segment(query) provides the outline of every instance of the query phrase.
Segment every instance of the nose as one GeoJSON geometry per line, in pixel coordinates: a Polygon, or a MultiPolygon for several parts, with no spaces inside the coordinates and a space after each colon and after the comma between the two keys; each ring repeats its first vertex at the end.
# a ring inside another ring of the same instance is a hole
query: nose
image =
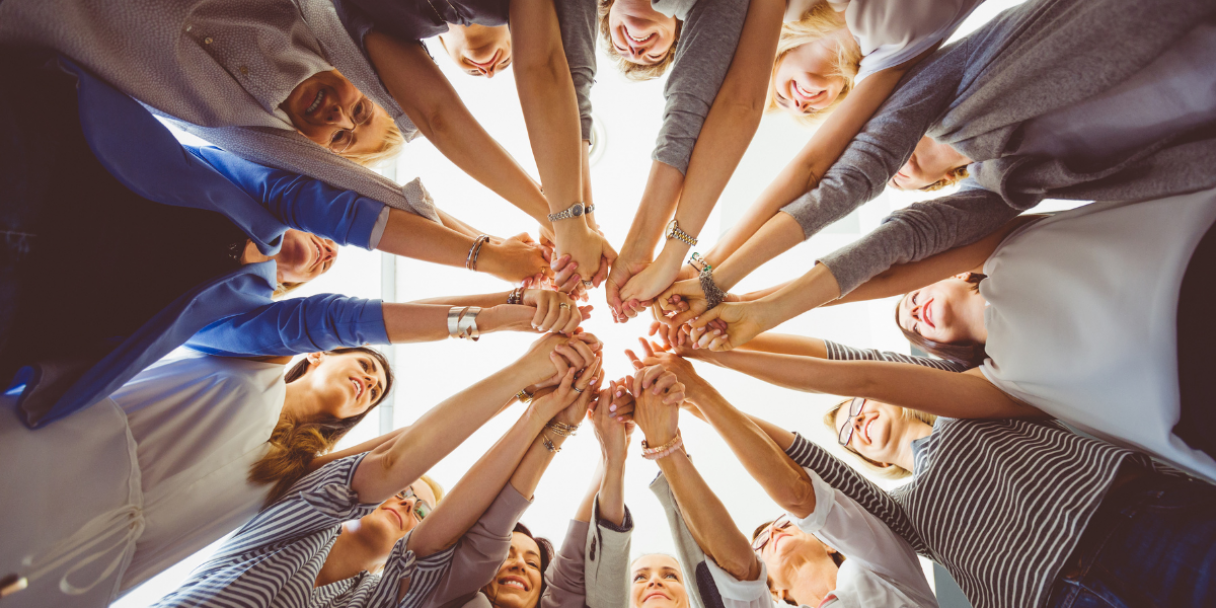
{"type": "Polygon", "coordinates": [[[353,121],[342,106],[335,101],[331,103],[323,115],[326,123],[344,129],[352,129],[356,126],[353,121]]]}

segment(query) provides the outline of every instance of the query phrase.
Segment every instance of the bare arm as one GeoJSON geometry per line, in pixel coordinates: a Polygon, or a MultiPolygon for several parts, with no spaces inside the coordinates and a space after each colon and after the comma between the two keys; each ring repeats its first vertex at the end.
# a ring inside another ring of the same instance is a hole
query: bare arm
{"type": "Polygon", "coordinates": [[[410,427],[403,427],[377,437],[350,448],[344,450],[327,453],[314,458],[308,467],[308,471],[312,472],[333,461],[373,450],[388,442],[394,441],[410,427]]]}
{"type": "Polygon", "coordinates": [[[410,119],[441,153],[473,178],[541,223],[547,224],[547,203],[536,184],[519,165],[480,125],[468,110],[421,44],[399,40],[374,30],[365,36],[365,46],[375,68],[388,90],[410,119]]]}

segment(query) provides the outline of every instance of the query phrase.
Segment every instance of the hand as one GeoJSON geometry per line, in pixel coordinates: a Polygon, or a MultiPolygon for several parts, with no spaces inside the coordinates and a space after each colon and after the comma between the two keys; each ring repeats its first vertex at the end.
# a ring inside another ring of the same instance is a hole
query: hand
{"type": "Polygon", "coordinates": [[[626,457],[631,435],[635,424],[631,421],[634,408],[634,398],[624,387],[616,382],[609,382],[601,392],[588,414],[597,439],[600,445],[604,462],[623,462],[626,457]]]}
{"type": "MultiPolygon", "coordinates": [[[[603,243],[604,248],[602,254],[600,267],[595,276],[591,279],[595,287],[599,287],[604,281],[608,275],[610,269],[618,257],[618,253],[611,245],[605,236],[603,243]]],[[[603,237],[603,231],[597,227],[592,228],[603,237]]],[[[588,218],[588,222],[592,222],[591,218],[588,218]]]]}
{"type": "MultiPolygon", "coordinates": [[[[516,305],[501,304],[496,306],[482,309],[476,320],[479,332],[483,334],[492,333],[500,331],[538,331],[534,323],[540,309],[526,304],[516,305]]],[[[571,304],[571,311],[577,310],[579,322],[589,318],[592,306],[580,306],[576,307],[571,304]]],[[[560,313],[566,311],[555,304],[551,307],[555,309],[560,313]]],[[[547,310],[544,319],[549,318],[547,310]]],[[[555,325],[555,328],[565,327],[555,325]]]]}
{"type": "Polygon", "coordinates": [[[535,307],[532,323],[533,329],[543,332],[556,332],[570,334],[578,327],[581,321],[589,317],[592,306],[578,307],[571,296],[560,292],[534,289],[524,290],[522,301],[525,306],[535,307]]]}
{"type": "Polygon", "coordinates": [[[674,375],[659,366],[642,369],[634,379],[633,393],[635,397],[634,421],[644,434],[648,445],[654,447],[662,446],[674,439],[678,430],[679,404],[667,404],[668,393],[675,392],[682,395],[684,387],[675,381],[674,375]],[[648,377],[651,381],[651,386],[660,388],[657,394],[655,390],[641,388],[648,377]]]}
{"type": "Polygon", "coordinates": [[[585,417],[589,407],[594,397],[598,396],[601,378],[602,358],[597,355],[591,364],[579,372],[574,387],[583,391],[574,390],[577,395],[572,404],[562,410],[554,417],[556,421],[575,426],[579,425],[585,417]]]}
{"type": "Polygon", "coordinates": [[[619,296],[622,301],[629,303],[637,302],[642,307],[649,306],[652,300],[673,285],[680,268],[664,261],[662,257],[657,261],[631,277],[625,285],[620,289],[619,296]]]}
{"type": "MultiPolygon", "coordinates": [[[[708,309],[708,304],[701,286],[699,278],[690,280],[677,282],[656,298],[655,305],[661,309],[665,322],[673,327],[682,325],[701,315],[708,309]]],[[[737,295],[728,293],[723,302],[738,302],[743,300],[737,295]]]]}
{"type": "Polygon", "coordinates": [[[748,342],[757,335],[769,329],[776,324],[767,305],[762,300],[753,302],[725,303],[705,312],[690,323],[692,330],[709,326],[711,322],[719,320],[727,323],[727,330],[715,328],[702,334],[693,344],[694,349],[706,348],[713,351],[729,351],[748,342]]]}
{"type": "Polygon", "coordinates": [[[582,333],[574,336],[566,343],[557,345],[552,351],[558,356],[554,359],[556,373],[550,379],[537,384],[537,389],[555,385],[559,382],[567,367],[571,367],[577,370],[583,369],[594,361],[598,353],[602,351],[603,344],[591,333],[582,333]]]}
{"type": "Polygon", "coordinates": [[[567,371],[581,369],[582,365],[572,365],[570,360],[557,351],[571,341],[578,340],[580,344],[584,343],[593,344],[592,348],[597,351],[602,347],[597,339],[592,334],[579,334],[574,337],[568,337],[553,333],[543,335],[531,344],[528,349],[515,363],[516,375],[520,380],[522,385],[537,388],[543,388],[558,385],[567,371]]]}
{"type": "Polygon", "coordinates": [[[560,221],[555,224],[556,242],[555,254],[559,257],[568,254],[573,262],[578,263],[577,271],[581,281],[591,280],[599,270],[604,253],[604,239],[602,235],[586,227],[585,222],[580,218],[575,218],[560,221]]]}
{"type": "Polygon", "coordinates": [[[576,369],[571,367],[567,369],[557,387],[544,389],[537,392],[529,406],[529,415],[533,415],[547,422],[551,420],[560,412],[575,403],[581,395],[587,394],[592,378],[590,374],[585,374],[580,378],[576,378],[576,369]],[[576,386],[582,389],[582,393],[572,390],[576,386]]]}
{"type": "MultiPolygon", "coordinates": [[[[670,353],[654,351],[652,346],[643,339],[639,339],[642,343],[642,349],[643,357],[639,357],[634,351],[630,350],[625,351],[635,369],[639,371],[656,368],[660,368],[675,375],[674,382],[678,383],[684,387],[684,395],[678,395],[682,399],[687,400],[691,394],[706,388],[711,388],[707,382],[697,374],[692,364],[684,358],[670,353]]],[[[670,401],[674,402],[675,397],[669,397],[670,401]]]]}
{"type": "Polygon", "coordinates": [[[662,322],[654,321],[651,326],[648,335],[657,337],[659,342],[651,342],[648,346],[652,353],[668,352],[681,357],[695,357],[698,353],[692,347],[689,327],[685,325],[677,327],[672,327],[662,322]]]}
{"type": "Polygon", "coordinates": [[[549,277],[553,274],[545,257],[543,248],[532,240],[526,232],[504,240],[494,239],[483,244],[478,256],[479,260],[477,266],[480,271],[485,272],[511,283],[517,284],[527,279],[534,279],[538,275],[549,277]]]}
{"type": "Polygon", "coordinates": [[[620,291],[632,277],[651,265],[652,261],[649,257],[642,255],[632,255],[625,253],[618,257],[612,267],[606,283],[606,298],[615,322],[622,323],[635,316],[644,308],[639,302],[623,302],[620,295],[620,291]]]}

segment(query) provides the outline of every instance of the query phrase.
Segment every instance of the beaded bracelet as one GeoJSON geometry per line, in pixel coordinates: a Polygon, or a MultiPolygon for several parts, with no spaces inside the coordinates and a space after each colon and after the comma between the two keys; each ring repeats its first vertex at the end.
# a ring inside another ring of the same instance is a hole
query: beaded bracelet
{"type": "Polygon", "coordinates": [[[553,441],[546,435],[542,433],[542,442],[543,446],[551,452],[555,453],[560,452],[562,448],[559,446],[555,445],[553,441]]]}
{"type": "Polygon", "coordinates": [[[654,448],[649,448],[645,440],[642,441],[643,452],[642,457],[651,460],[657,460],[667,456],[676,451],[682,446],[682,437],[677,433],[676,437],[662,446],[654,448]]]}
{"type": "Polygon", "coordinates": [[[557,434],[564,437],[570,437],[575,435],[579,425],[572,425],[560,422],[561,421],[550,421],[546,426],[546,428],[553,431],[557,434]]]}
{"type": "Polygon", "coordinates": [[[512,305],[517,305],[522,304],[523,298],[523,287],[518,287],[512,290],[508,296],[507,304],[512,305]]]}

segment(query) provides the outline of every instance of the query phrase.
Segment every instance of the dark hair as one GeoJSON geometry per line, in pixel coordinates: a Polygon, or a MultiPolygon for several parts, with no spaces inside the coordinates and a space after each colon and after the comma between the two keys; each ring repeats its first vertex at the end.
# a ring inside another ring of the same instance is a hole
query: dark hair
{"type": "Polygon", "coordinates": [[[956,184],[969,176],[967,165],[954,168],[947,172],[945,176],[937,181],[918,189],[923,192],[933,192],[956,184]]]}
{"type": "MultiPolygon", "coordinates": [[[[338,441],[361,421],[390,394],[395,379],[387,359],[378,351],[364,347],[327,350],[328,356],[356,353],[366,354],[376,360],[385,372],[385,389],[378,399],[371,403],[367,410],[360,414],[342,419],[329,418],[321,420],[299,421],[282,416],[273,431],[269,442],[271,446],[269,452],[251,466],[247,477],[248,481],[259,484],[274,483],[265,504],[269,505],[285,495],[292,485],[306,474],[314,458],[332,450],[338,441]]],[[[284,376],[285,383],[291,383],[302,377],[310,366],[306,358],[287,370],[284,376]]]]}
{"type": "MultiPolygon", "coordinates": [[[[532,608],[537,608],[542,597],[547,587],[547,583],[544,573],[546,572],[555,552],[552,543],[547,539],[543,537],[534,536],[528,527],[521,523],[516,522],[512,532],[517,532],[523,534],[534,541],[538,545],[540,556],[541,584],[540,585],[537,602],[532,608]]],[[[493,598],[489,598],[493,604],[493,598]]]]}
{"type": "MultiPolygon", "coordinates": [[[[777,520],[770,520],[770,521],[763,523],[754,530],[751,539],[753,543],[765,529],[772,525],[777,520]]],[[[838,568],[842,565],[846,558],[841,552],[837,551],[829,554],[834,563],[838,568]]]]}
{"type": "MultiPolygon", "coordinates": [[[[987,357],[984,343],[974,342],[943,343],[928,339],[917,333],[904,328],[899,321],[899,308],[903,298],[896,306],[895,315],[896,323],[905,337],[914,345],[926,352],[941,358],[972,368],[981,365],[987,357]]],[[[965,280],[971,284],[972,289],[978,293],[979,285],[981,281],[987,278],[985,274],[972,272],[965,280]]]]}

